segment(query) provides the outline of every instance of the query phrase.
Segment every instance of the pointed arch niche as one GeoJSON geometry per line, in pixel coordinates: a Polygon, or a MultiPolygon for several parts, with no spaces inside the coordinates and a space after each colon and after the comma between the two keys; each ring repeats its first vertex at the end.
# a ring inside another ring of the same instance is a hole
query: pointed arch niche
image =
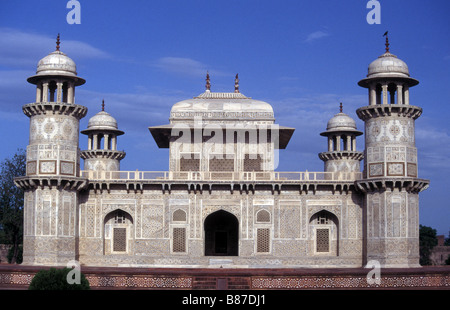
{"type": "Polygon", "coordinates": [[[130,254],[132,251],[132,241],[134,234],[133,220],[130,214],[120,209],[116,209],[105,216],[104,223],[104,255],[113,254],[130,254]]]}
{"type": "Polygon", "coordinates": [[[330,212],[325,210],[320,211],[315,213],[311,216],[309,223],[309,227],[312,244],[311,245],[311,252],[315,255],[322,255],[339,256],[339,227],[338,218],[334,214],[330,212]]]}

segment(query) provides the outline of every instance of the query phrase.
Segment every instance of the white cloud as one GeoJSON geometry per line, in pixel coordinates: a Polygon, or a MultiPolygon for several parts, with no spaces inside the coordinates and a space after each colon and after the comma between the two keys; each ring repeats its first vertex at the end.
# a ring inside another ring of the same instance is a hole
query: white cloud
{"type": "Polygon", "coordinates": [[[319,30],[309,34],[305,40],[305,42],[309,42],[325,37],[329,36],[329,33],[322,31],[319,30]]]}
{"type": "Polygon", "coordinates": [[[166,124],[169,122],[169,116],[172,105],[181,100],[186,98],[171,94],[160,94],[148,92],[120,93],[104,93],[80,89],[77,93],[77,103],[88,107],[88,115],[81,121],[87,125],[87,120],[100,111],[103,98],[105,101],[105,110],[117,119],[120,129],[128,133],[133,132],[133,134],[148,134],[147,127],[166,124]]]}
{"type": "Polygon", "coordinates": [[[30,103],[35,97],[35,86],[27,83],[25,79],[34,74],[33,70],[0,70],[0,109],[1,113],[9,112],[18,114],[19,115],[23,115],[23,114],[20,108],[23,104],[30,103]]]}
{"type": "Polygon", "coordinates": [[[182,76],[199,77],[205,77],[207,70],[211,76],[227,76],[230,74],[217,70],[211,69],[208,65],[196,60],[190,58],[182,57],[163,57],[156,60],[153,64],[153,66],[158,68],[163,71],[166,72],[182,76]]]}
{"type": "Polygon", "coordinates": [[[422,124],[417,127],[415,132],[416,144],[419,154],[419,160],[421,167],[425,169],[426,173],[431,175],[440,173],[444,169],[450,169],[450,163],[448,160],[448,155],[450,151],[450,137],[449,133],[442,130],[442,128],[436,128],[432,125],[422,124]]]}
{"type": "Polygon", "coordinates": [[[195,76],[204,76],[208,68],[206,65],[198,61],[189,58],[177,57],[164,57],[156,60],[155,66],[166,72],[168,72],[182,75],[195,76]]]}
{"type": "MultiPolygon", "coordinates": [[[[25,67],[36,66],[38,60],[44,57],[51,52],[55,50],[56,46],[56,33],[53,38],[47,35],[29,32],[25,32],[17,29],[0,27],[0,65],[5,65],[9,67],[25,67]]],[[[68,40],[62,36],[60,45],[63,52],[71,56],[68,57],[79,59],[82,58],[106,58],[111,57],[109,54],[84,42],[73,40],[68,40]]]]}

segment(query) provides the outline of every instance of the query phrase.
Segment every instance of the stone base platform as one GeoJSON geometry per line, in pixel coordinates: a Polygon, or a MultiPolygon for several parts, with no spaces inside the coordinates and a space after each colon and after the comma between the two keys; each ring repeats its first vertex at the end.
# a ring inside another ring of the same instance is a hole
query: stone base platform
{"type": "MultiPolygon", "coordinates": [[[[91,289],[110,290],[145,290],[149,289],[164,290],[296,290],[303,289],[317,290],[330,289],[334,290],[343,289],[443,289],[450,289],[450,267],[428,267],[397,269],[381,269],[378,284],[373,276],[371,281],[366,278],[371,269],[361,268],[311,269],[307,268],[297,269],[242,269],[220,268],[133,268],[85,267],[81,266],[81,271],[89,281],[91,289]]],[[[0,264],[0,289],[27,289],[34,275],[40,270],[51,268],[47,266],[29,266],[0,264]]]]}

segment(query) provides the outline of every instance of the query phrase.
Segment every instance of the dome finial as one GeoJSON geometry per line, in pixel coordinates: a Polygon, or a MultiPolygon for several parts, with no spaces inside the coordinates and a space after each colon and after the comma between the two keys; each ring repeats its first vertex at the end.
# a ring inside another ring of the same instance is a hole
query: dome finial
{"type": "Polygon", "coordinates": [[[60,36],[59,32],[57,36],[56,47],[56,51],[60,51],[60,36]]]}
{"type": "Polygon", "coordinates": [[[239,93],[239,81],[238,74],[236,74],[235,79],[235,93],[239,93]]]}
{"type": "Polygon", "coordinates": [[[340,113],[343,113],[343,105],[341,101],[340,106],[340,113]]]}
{"type": "Polygon", "coordinates": [[[102,111],[104,111],[105,106],[104,99],[102,101],[102,111]]]}
{"type": "Polygon", "coordinates": [[[210,80],[209,72],[207,70],[206,79],[206,90],[209,91],[211,87],[210,80]]]}
{"type": "Polygon", "coordinates": [[[389,53],[389,44],[388,35],[388,31],[386,31],[383,36],[387,37],[386,38],[386,44],[385,42],[386,49],[386,53],[389,53]]]}

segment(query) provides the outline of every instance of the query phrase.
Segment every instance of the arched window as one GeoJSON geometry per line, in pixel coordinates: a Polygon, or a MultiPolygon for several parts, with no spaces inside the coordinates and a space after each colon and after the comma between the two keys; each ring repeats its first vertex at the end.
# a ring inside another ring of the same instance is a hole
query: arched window
{"type": "Polygon", "coordinates": [[[173,212],[173,221],[176,222],[186,222],[187,219],[186,212],[180,209],[177,209],[177,210],[173,212]]]}
{"type": "Polygon", "coordinates": [[[187,253],[187,212],[181,209],[178,209],[173,212],[172,217],[172,221],[176,224],[172,226],[172,253],[187,253]]]}
{"type": "Polygon", "coordinates": [[[268,211],[264,210],[261,210],[257,212],[256,217],[256,222],[261,223],[269,223],[270,221],[270,213],[268,211]]]}
{"type": "Polygon", "coordinates": [[[104,247],[105,254],[112,254],[129,253],[131,249],[130,245],[130,241],[132,237],[133,221],[131,215],[126,212],[122,210],[118,209],[108,214],[105,218],[104,224],[105,228],[104,231],[105,249],[104,247]]]}
{"type": "Polygon", "coordinates": [[[310,232],[313,237],[314,247],[314,254],[338,255],[339,235],[339,229],[338,220],[336,216],[330,212],[325,210],[316,213],[311,217],[310,222],[310,232]]]}
{"type": "Polygon", "coordinates": [[[259,210],[256,214],[256,221],[257,225],[256,232],[256,253],[270,253],[271,249],[271,229],[270,225],[271,219],[271,213],[266,210],[259,210]]]}

